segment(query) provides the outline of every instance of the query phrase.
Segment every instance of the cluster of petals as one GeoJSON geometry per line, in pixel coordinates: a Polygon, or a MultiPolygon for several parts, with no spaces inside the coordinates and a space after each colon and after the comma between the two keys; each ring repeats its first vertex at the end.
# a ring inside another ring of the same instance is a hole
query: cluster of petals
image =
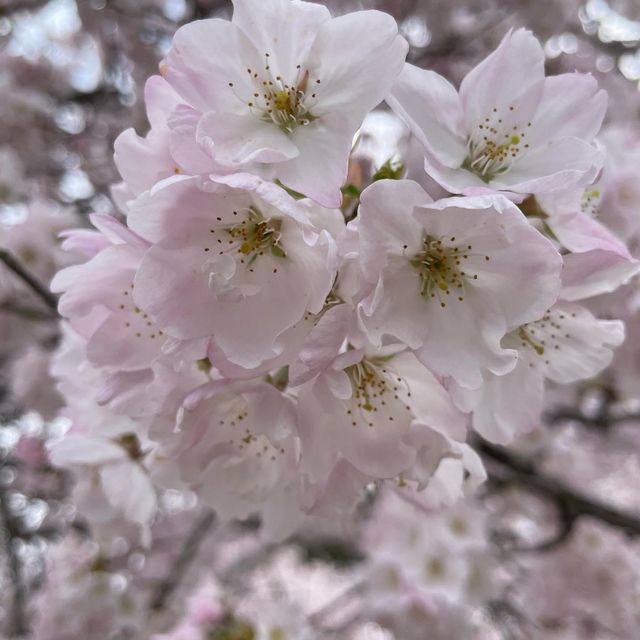
{"type": "Polygon", "coordinates": [[[272,535],[285,536],[306,518],[339,518],[351,510],[372,482],[386,483],[428,505],[451,503],[484,478],[481,462],[468,444],[470,429],[501,444],[539,424],[545,380],[564,384],[596,375],[609,363],[625,332],[619,320],[599,320],[578,301],[616,288],[639,270],[619,236],[573,204],[592,186],[604,162],[596,141],[607,99],[592,77],[576,74],[545,78],[541,45],[526,31],[509,32],[495,52],[468,74],[458,92],[439,75],[404,64],[407,46],[390,16],[371,10],[333,17],[324,6],[295,0],[235,0],[233,20],[202,20],[178,30],[158,76],[148,80],[145,95],[151,129],[144,139],[129,129],[116,141],[115,160],[124,181],[113,190],[127,222],[96,213],[91,219],[96,229],[67,232],[65,244],[87,260],[60,271],[52,283],[68,326],[56,370],[73,428],[52,449],[52,461],[83,470],[87,490],[99,485],[107,502],[125,518],[146,526],[153,517],[156,489],[193,490],[225,520],[259,514],[272,535]],[[339,209],[354,137],[365,116],[385,98],[423,147],[426,172],[453,195],[435,201],[418,183],[407,179],[373,180],[359,195],[357,211],[339,209]],[[72,383],[79,367],[86,379],[81,392],[72,383]]]}

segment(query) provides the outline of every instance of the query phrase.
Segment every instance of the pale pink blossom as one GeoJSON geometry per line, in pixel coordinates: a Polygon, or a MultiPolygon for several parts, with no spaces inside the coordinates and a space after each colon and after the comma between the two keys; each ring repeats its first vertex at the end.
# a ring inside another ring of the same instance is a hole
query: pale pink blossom
{"type": "Polygon", "coordinates": [[[510,329],[538,318],[556,299],[559,294],[561,258],[553,245],[531,226],[516,206],[500,195],[444,199],[434,203],[418,184],[410,181],[379,181],[363,192],[358,225],[360,271],[373,290],[361,303],[361,319],[370,338],[377,344],[388,338],[395,338],[410,347],[424,364],[441,376],[450,376],[466,387],[479,387],[483,370],[503,375],[514,367],[516,353],[499,343],[510,329]]]}
{"type": "Polygon", "coordinates": [[[214,337],[216,344],[232,363],[251,369],[285,351],[286,332],[310,315],[321,311],[333,284],[337,266],[337,252],[334,239],[329,232],[314,225],[307,215],[305,205],[297,202],[278,186],[248,175],[236,175],[213,182],[202,182],[197,178],[180,177],[163,183],[131,205],[129,223],[132,228],[154,244],[145,255],[135,276],[134,300],[164,332],[182,340],[214,337]],[[175,216],[177,206],[181,215],[175,216]]]}
{"type": "Polygon", "coordinates": [[[392,108],[402,117],[424,146],[426,172],[451,193],[473,193],[489,189],[524,194],[538,194],[578,185],[586,186],[595,179],[604,159],[592,142],[603,120],[607,102],[606,92],[598,89],[596,80],[589,75],[574,73],[545,78],[543,49],[537,39],[527,30],[509,31],[497,49],[466,75],[458,91],[444,78],[436,73],[407,64],[387,99],[392,108]]]}
{"type": "Polygon", "coordinates": [[[401,69],[408,47],[391,16],[375,11],[353,12],[333,19],[325,6],[295,0],[235,1],[233,22],[216,19],[194,22],[179,29],[174,38],[172,48],[161,65],[163,75],[185,100],[204,114],[197,126],[198,143],[220,163],[233,167],[243,167],[248,163],[260,163],[287,186],[329,207],[339,206],[341,199],[340,189],[347,175],[348,158],[354,135],[368,111],[382,101],[401,69]]]}
{"type": "Polygon", "coordinates": [[[544,216],[544,221],[557,241],[570,252],[563,256],[563,270],[562,274],[563,286],[562,297],[569,300],[577,300],[613,291],[630,280],[640,269],[640,263],[632,257],[626,244],[602,223],[598,214],[599,208],[597,203],[601,198],[599,188],[594,186],[586,189],[574,189],[538,196],[537,200],[544,216]]]}
{"type": "Polygon", "coordinates": [[[432,373],[417,361],[413,354],[398,349],[376,350],[351,326],[355,315],[348,305],[340,305],[326,312],[301,350],[302,368],[293,367],[291,383],[297,386],[298,409],[304,466],[314,478],[323,478],[342,456],[362,473],[374,477],[392,478],[411,468],[424,450],[429,454],[424,457],[423,486],[443,455],[448,451],[447,433],[464,439],[466,419],[454,407],[445,389],[432,373]]]}
{"type": "Polygon", "coordinates": [[[202,114],[186,103],[162,76],[152,76],[146,82],[144,95],[150,129],[144,138],[137,135],[134,129],[130,128],[121,133],[114,143],[114,161],[124,182],[112,187],[112,193],[121,209],[127,211],[127,202],[149,189],[162,180],[177,174],[189,174],[228,173],[198,146],[196,139],[196,126],[202,114]]]}
{"type": "MultiPolygon", "coordinates": [[[[282,515],[289,510],[295,516],[298,509],[288,489],[298,480],[299,450],[295,417],[295,407],[291,399],[266,382],[258,381],[229,382],[219,379],[194,390],[186,399],[173,436],[166,439],[161,448],[155,455],[155,472],[159,483],[171,483],[187,487],[197,492],[202,500],[214,508],[221,519],[243,518],[256,513],[262,513],[268,529],[271,516],[275,513],[282,515]]],[[[287,529],[287,521],[273,522],[273,530],[287,529]]]]}
{"type": "Polygon", "coordinates": [[[486,375],[482,388],[475,390],[463,389],[452,384],[452,390],[461,408],[473,411],[473,427],[484,437],[494,442],[506,444],[518,434],[530,432],[539,425],[544,404],[544,385],[546,379],[565,384],[587,379],[596,375],[612,361],[614,348],[620,345],[624,338],[624,326],[621,321],[596,319],[587,309],[575,303],[562,301],[554,305],[538,320],[524,324],[503,338],[503,345],[516,351],[518,355],[517,367],[504,375],[486,375]]]}
{"type": "MultiPolygon", "coordinates": [[[[59,313],[68,318],[73,329],[86,340],[86,356],[91,365],[101,370],[103,376],[94,376],[95,381],[102,383],[95,390],[93,398],[136,416],[147,414],[152,410],[158,413],[165,412],[167,401],[171,399],[178,377],[170,374],[177,358],[170,350],[190,348],[193,361],[206,355],[206,340],[178,345],[167,336],[151,315],[134,301],[134,278],[150,244],[110,216],[92,215],[92,220],[101,232],[82,230],[69,233],[65,243],[86,252],[89,258],[87,262],[64,269],[57,274],[51,285],[53,290],[62,292],[59,304],[59,313]]],[[[173,406],[174,413],[182,398],[178,398],[173,406]]],[[[191,378],[183,375],[184,381],[191,378]]]]}
{"type": "MultiPolygon", "coordinates": [[[[104,498],[106,510],[101,513],[94,511],[100,520],[111,518],[110,509],[125,519],[145,527],[149,525],[156,512],[157,505],[156,494],[146,469],[141,460],[143,453],[139,447],[139,442],[134,434],[125,434],[115,439],[89,434],[69,432],[61,440],[54,442],[48,447],[50,459],[54,465],[70,468],[78,474],[77,497],[85,496],[87,509],[82,510],[85,515],[97,506],[93,502],[97,494],[104,498]]],[[[82,509],[83,501],[79,500],[79,505],[82,509]]]]}

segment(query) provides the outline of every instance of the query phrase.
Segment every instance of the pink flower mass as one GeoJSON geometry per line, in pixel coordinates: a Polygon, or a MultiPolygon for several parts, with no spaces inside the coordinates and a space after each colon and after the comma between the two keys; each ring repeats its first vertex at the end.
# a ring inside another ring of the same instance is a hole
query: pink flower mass
{"type": "MultiPolygon", "coordinates": [[[[52,213],[44,195],[29,192],[15,157],[6,152],[8,205],[0,213],[0,323],[4,341],[0,373],[0,418],[9,426],[0,440],[0,516],[7,539],[7,571],[17,583],[13,606],[22,608],[29,577],[30,522],[13,486],[23,474],[44,474],[61,493],[39,499],[40,525],[54,515],[68,519],[62,543],[56,529],[41,545],[57,544],[47,561],[49,581],[41,581],[30,636],[20,613],[9,636],[50,640],[302,640],[328,637],[351,640],[629,639],[640,637],[640,523],[633,515],[640,503],[629,487],[640,480],[638,316],[640,258],[640,137],[608,104],[621,101],[598,73],[553,62],[554,38],[543,41],[519,23],[452,41],[470,60],[428,43],[438,35],[429,14],[399,17],[346,3],[291,0],[235,0],[194,4],[201,19],[186,20],[158,45],[159,74],[144,78],[143,103],[149,127],[119,129],[108,159],[120,178],[52,213]],[[331,565],[313,542],[321,538],[335,559],[348,547],[349,563],[331,565]],[[612,447],[606,473],[596,474],[604,446],[612,447]]],[[[73,155],[58,193],[84,185],[73,155]]],[[[190,2],[165,2],[155,29],[190,2]]],[[[80,16],[122,10],[71,3],[80,16]]],[[[55,114],[63,131],[78,125],[66,111],[55,114]]],[[[107,30],[115,43],[126,37],[114,23],[107,30]]],[[[566,48],[576,39],[568,30],[558,41],[566,48]]],[[[455,23],[469,29],[471,9],[455,23]]]]}

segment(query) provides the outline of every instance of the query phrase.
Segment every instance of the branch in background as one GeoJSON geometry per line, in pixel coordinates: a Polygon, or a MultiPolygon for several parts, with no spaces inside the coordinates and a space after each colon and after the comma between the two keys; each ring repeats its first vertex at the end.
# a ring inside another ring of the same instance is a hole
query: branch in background
{"type": "Polygon", "coordinates": [[[20,11],[31,11],[40,9],[46,5],[47,0],[6,0],[0,3],[0,16],[3,16],[20,11]]]}
{"type": "Polygon", "coordinates": [[[26,320],[38,322],[46,322],[55,320],[59,317],[50,311],[46,311],[32,307],[25,306],[12,300],[7,300],[0,304],[0,312],[16,315],[26,320]]]}
{"type": "Polygon", "coordinates": [[[10,511],[7,501],[7,493],[4,487],[0,487],[0,516],[4,528],[5,538],[5,549],[9,562],[12,580],[12,602],[8,616],[8,627],[6,631],[8,637],[18,637],[26,635],[28,631],[25,607],[25,593],[20,559],[18,556],[14,542],[19,536],[15,521],[10,511]]]}
{"type": "Polygon", "coordinates": [[[640,517],[617,510],[587,496],[539,470],[531,461],[505,448],[494,445],[484,440],[479,440],[476,444],[476,449],[493,464],[489,474],[490,481],[499,486],[515,485],[550,500],[557,505],[561,516],[561,525],[558,535],[551,540],[537,546],[536,550],[547,550],[556,546],[568,538],[577,520],[587,515],[624,531],[629,535],[635,536],[640,535],[640,517]]]}
{"type": "Polygon", "coordinates": [[[547,415],[545,419],[547,423],[554,424],[565,421],[573,421],[581,423],[583,426],[598,429],[606,429],[616,424],[627,422],[640,420],[640,413],[636,412],[630,413],[611,414],[610,412],[598,413],[593,416],[587,416],[580,411],[575,409],[564,407],[547,415]]]}
{"type": "Polygon", "coordinates": [[[0,249],[0,260],[16,275],[31,288],[46,305],[55,312],[57,312],[57,297],[49,291],[47,287],[38,280],[34,275],[30,273],[12,253],[4,249],[0,249]]]}
{"type": "Polygon", "coordinates": [[[176,558],[167,576],[160,583],[152,595],[150,602],[150,609],[156,611],[164,608],[169,598],[177,588],[195,557],[201,544],[215,522],[215,513],[211,510],[206,510],[197,520],[186,539],[181,551],[176,558]]]}

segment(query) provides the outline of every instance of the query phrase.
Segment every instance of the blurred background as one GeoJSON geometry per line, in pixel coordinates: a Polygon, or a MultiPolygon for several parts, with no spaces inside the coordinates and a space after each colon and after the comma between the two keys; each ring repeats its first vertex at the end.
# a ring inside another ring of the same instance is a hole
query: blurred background
{"type": "MultiPolygon", "coordinates": [[[[65,426],[56,413],[61,403],[48,373],[49,355],[58,341],[58,329],[45,290],[35,295],[6,263],[0,265],[0,625],[5,637],[68,639],[146,638],[165,631],[187,610],[194,591],[210,602],[223,592],[242,593],[246,607],[260,608],[275,588],[283,602],[302,601],[289,618],[301,614],[329,619],[329,632],[312,631],[310,637],[358,638],[362,640],[488,638],[640,638],[640,553],[636,547],[637,521],[592,514],[582,536],[565,510],[576,507],[561,484],[534,496],[519,494],[523,471],[495,472],[479,503],[463,507],[457,524],[485,527],[479,557],[495,568],[479,572],[493,584],[477,607],[465,594],[463,619],[473,619],[476,636],[437,626],[444,617],[429,621],[432,636],[414,635],[378,611],[355,614],[366,544],[384,546],[375,536],[377,519],[402,520],[391,505],[373,519],[358,546],[332,535],[292,541],[285,549],[260,546],[251,522],[219,529],[190,493],[168,492],[162,496],[163,518],[155,526],[151,549],[134,546],[122,532],[103,532],[104,541],[92,539],[69,497],[71,478],[47,464],[42,442],[65,426]],[[563,593],[582,583],[594,587],[591,596],[581,594],[578,609],[557,610],[534,599],[543,591],[563,593]],[[205,583],[196,566],[215,567],[220,585],[205,583]],[[538,554],[514,557],[513,549],[525,543],[538,554]],[[581,558],[589,558],[593,572],[580,575],[581,558]],[[577,583],[563,582],[552,570],[560,568],[577,583]],[[569,529],[573,536],[569,555],[562,553],[569,529]],[[499,482],[515,485],[509,493],[495,490],[499,482]],[[607,573],[611,566],[625,567],[612,576],[607,573]]],[[[194,19],[232,16],[228,0],[0,0],[0,249],[8,248],[43,285],[70,259],[58,249],[58,233],[68,227],[85,225],[88,212],[117,212],[109,190],[119,179],[112,159],[114,138],[129,126],[143,134],[148,128],[143,101],[144,80],[156,72],[177,28],[194,19]]],[[[640,2],[636,0],[337,0],[325,3],[337,14],[363,8],[376,8],[393,14],[410,45],[409,62],[436,70],[457,84],[467,71],[494,48],[509,28],[524,26],[533,30],[543,44],[549,74],[575,70],[592,73],[611,96],[607,123],[638,128],[640,113],[640,2]]],[[[627,376],[622,383],[634,388],[624,393],[607,378],[560,397],[551,428],[539,430],[519,450],[570,487],[576,482],[599,502],[628,513],[640,511],[640,466],[635,378],[627,376]],[[623,413],[609,417],[609,409],[624,397],[623,413]]],[[[227,635],[208,636],[216,640],[284,639],[285,635],[255,636],[238,627],[227,635]]],[[[473,545],[467,551],[475,568],[478,552],[473,545]]]]}

